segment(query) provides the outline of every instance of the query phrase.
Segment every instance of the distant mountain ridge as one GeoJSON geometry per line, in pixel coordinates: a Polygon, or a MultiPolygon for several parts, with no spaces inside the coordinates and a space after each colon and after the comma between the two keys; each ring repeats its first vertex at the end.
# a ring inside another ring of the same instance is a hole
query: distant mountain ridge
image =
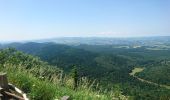
{"type": "Polygon", "coordinates": [[[149,42],[150,45],[155,44],[160,44],[160,42],[162,43],[166,43],[170,42],[170,36],[162,36],[158,37],[138,37],[124,38],[120,38],[104,37],[64,37],[58,38],[44,39],[36,40],[33,42],[38,42],[42,43],[47,42],[52,42],[61,44],[76,45],[84,44],[91,45],[115,45],[119,44],[120,46],[120,44],[125,45],[130,45],[134,44],[139,45],[148,45],[149,42]]]}
{"type": "Polygon", "coordinates": [[[45,39],[29,40],[14,42],[16,41],[6,42],[2,42],[0,41],[1,44],[18,43],[25,43],[29,42],[44,43],[51,42],[59,44],[76,45],[86,44],[89,45],[139,45],[146,46],[161,44],[170,43],[170,36],[156,36],[154,37],[127,37],[121,38],[105,37],[61,37],[45,39]]]}

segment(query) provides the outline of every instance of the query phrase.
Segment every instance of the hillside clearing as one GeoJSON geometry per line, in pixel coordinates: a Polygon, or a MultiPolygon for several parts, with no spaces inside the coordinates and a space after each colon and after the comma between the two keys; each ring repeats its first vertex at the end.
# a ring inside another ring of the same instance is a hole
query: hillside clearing
{"type": "Polygon", "coordinates": [[[142,72],[144,69],[145,68],[141,68],[137,67],[133,69],[131,73],[129,73],[130,75],[136,78],[142,82],[148,83],[154,85],[162,87],[168,89],[170,89],[170,86],[156,83],[152,82],[151,81],[140,78],[134,74],[142,72]]]}
{"type": "Polygon", "coordinates": [[[145,69],[144,68],[136,67],[138,68],[134,68],[131,73],[128,73],[133,76],[137,73],[141,72],[145,69]]]}

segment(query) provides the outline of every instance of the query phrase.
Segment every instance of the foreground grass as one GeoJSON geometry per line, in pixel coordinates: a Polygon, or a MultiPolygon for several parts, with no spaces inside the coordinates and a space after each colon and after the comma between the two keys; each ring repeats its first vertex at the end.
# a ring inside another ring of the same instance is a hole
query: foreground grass
{"type": "MultiPolygon", "coordinates": [[[[66,95],[71,97],[72,100],[113,100],[114,98],[125,99],[127,98],[120,94],[115,95],[116,91],[115,92],[111,91],[106,93],[102,93],[102,91],[98,90],[99,91],[92,89],[94,88],[90,87],[90,83],[85,78],[81,85],[75,90],[72,87],[72,79],[68,79],[64,78],[63,83],[59,82],[53,82],[46,79],[38,78],[36,77],[29,71],[25,69],[21,66],[14,67],[14,65],[6,65],[5,67],[1,67],[1,71],[6,72],[7,72],[8,76],[9,82],[15,85],[20,88],[25,92],[26,92],[31,100],[52,100],[57,99],[55,100],[60,100],[61,97],[66,95]],[[86,83],[83,83],[84,82],[86,83]]],[[[57,81],[60,81],[58,78],[57,81]]]]}
{"type": "Polygon", "coordinates": [[[98,86],[95,82],[90,81],[86,78],[83,78],[79,79],[79,83],[77,88],[73,90],[74,82],[72,78],[72,77],[63,74],[62,70],[59,69],[53,66],[51,66],[37,58],[12,49],[8,49],[4,50],[0,50],[0,71],[5,72],[6,72],[8,76],[9,82],[21,89],[26,93],[31,100],[59,100],[64,96],[70,96],[71,100],[115,100],[113,99],[120,100],[125,100],[128,98],[124,96],[122,96],[120,91],[116,90],[112,91],[111,90],[107,91],[105,91],[99,87],[98,86]]]}

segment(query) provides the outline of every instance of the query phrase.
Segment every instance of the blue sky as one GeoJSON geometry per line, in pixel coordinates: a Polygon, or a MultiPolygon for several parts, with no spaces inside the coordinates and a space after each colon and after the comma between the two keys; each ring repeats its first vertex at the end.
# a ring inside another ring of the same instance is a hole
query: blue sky
{"type": "Polygon", "coordinates": [[[0,41],[11,40],[25,40],[46,38],[59,37],[120,37],[127,37],[150,36],[160,36],[170,35],[170,0],[0,0],[0,41]]]}

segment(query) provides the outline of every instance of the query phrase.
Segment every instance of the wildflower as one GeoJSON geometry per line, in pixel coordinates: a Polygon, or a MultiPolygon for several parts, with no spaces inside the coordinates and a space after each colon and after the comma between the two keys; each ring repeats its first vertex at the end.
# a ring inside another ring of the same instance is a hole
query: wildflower
{"type": "Polygon", "coordinates": [[[100,97],[100,95],[95,95],[98,97],[100,97]]]}

